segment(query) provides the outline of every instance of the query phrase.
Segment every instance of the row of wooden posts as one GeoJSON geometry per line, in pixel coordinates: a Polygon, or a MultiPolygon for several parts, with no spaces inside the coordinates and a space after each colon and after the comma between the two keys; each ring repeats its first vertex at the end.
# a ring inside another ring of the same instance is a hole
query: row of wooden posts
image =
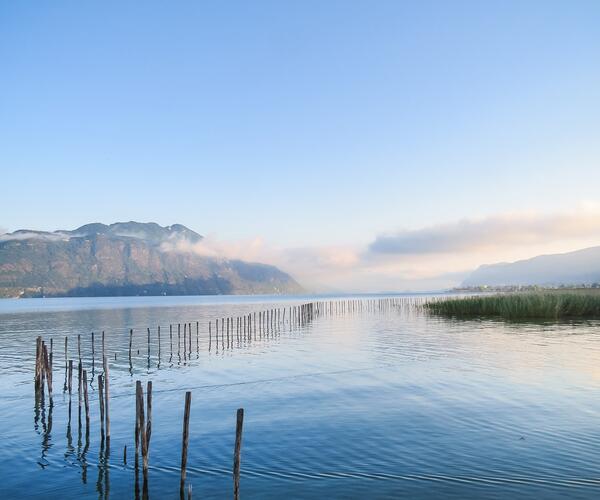
{"type": "MultiPolygon", "coordinates": [[[[365,312],[385,312],[395,309],[416,308],[433,299],[429,297],[398,297],[396,298],[335,300],[312,302],[293,306],[276,308],[245,314],[240,316],[214,319],[208,322],[207,343],[208,351],[233,348],[235,344],[249,343],[258,339],[268,338],[283,331],[288,327],[290,332],[295,328],[301,328],[319,316],[328,317],[365,312]]],[[[176,353],[185,362],[191,357],[194,332],[192,322],[169,324],[170,361],[172,363],[174,338],[176,334],[177,349],[176,353]]],[[[129,329],[129,337],[128,356],[131,374],[133,375],[134,329],[129,329]]],[[[195,342],[196,352],[200,351],[200,321],[195,321],[195,342]]],[[[161,326],[157,326],[157,351],[159,363],[162,355],[161,326]]],[[[150,362],[152,341],[151,328],[146,328],[148,364],[150,362]]],[[[92,368],[95,358],[95,333],[91,332],[92,368]]],[[[68,349],[68,337],[65,337],[64,349],[65,353],[65,372],[67,371],[68,349]]],[[[78,360],[81,361],[81,334],[77,338],[77,348],[78,360]]],[[[102,358],[106,356],[105,345],[105,335],[103,330],[101,334],[102,350],[102,358]]],[[[44,366],[43,349],[36,358],[40,361],[40,375],[44,366]]],[[[51,344],[48,365],[52,364],[52,346],[51,344]]],[[[36,382],[38,379],[38,372],[36,368],[36,382]]],[[[117,359],[116,351],[113,358],[117,359]]],[[[66,391],[66,377],[64,390],[66,391]]]]}
{"type": "MultiPolygon", "coordinates": [[[[144,395],[141,381],[137,380],[136,385],[136,412],[134,436],[135,440],[135,464],[137,470],[139,457],[141,455],[145,484],[149,463],[149,450],[152,431],[152,381],[147,381],[146,392],[146,402],[144,406],[144,395]]],[[[109,381],[109,371],[106,357],[103,357],[104,375],[98,375],[98,395],[100,419],[100,428],[101,442],[110,442],[109,381]]],[[[37,343],[39,353],[36,357],[36,370],[35,381],[37,397],[43,398],[44,394],[43,384],[45,380],[49,396],[52,406],[52,374],[50,361],[51,357],[42,338],[38,336],[37,343]]],[[[180,480],[180,496],[184,499],[185,491],[188,452],[189,442],[189,427],[191,404],[191,392],[187,391],[185,396],[182,437],[182,446],[180,480]]],[[[237,412],[233,467],[234,499],[239,499],[240,481],[241,445],[244,409],[239,408],[237,412]]],[[[85,411],[86,439],[89,439],[90,423],[90,412],[87,371],[82,368],[81,362],[78,364],[78,396],[80,418],[82,403],[85,411]]],[[[67,381],[67,388],[70,398],[72,393],[72,373],[73,361],[69,360],[69,367],[67,381]]],[[[127,464],[127,447],[125,444],[123,452],[123,462],[127,464]]],[[[188,484],[188,499],[191,498],[191,484],[188,484]]]]}
{"type": "MultiPolygon", "coordinates": [[[[233,347],[234,341],[249,342],[283,329],[287,323],[291,332],[294,327],[301,327],[320,316],[336,316],[361,312],[389,311],[395,308],[408,308],[421,306],[426,300],[411,298],[386,298],[373,300],[343,300],[307,303],[287,308],[279,308],[256,312],[241,316],[217,319],[208,322],[208,350],[212,350],[214,325],[214,343],[217,350],[221,341],[221,349],[233,347]]],[[[150,441],[152,433],[152,382],[148,381],[146,387],[146,402],[144,406],[144,394],[141,381],[137,381],[135,397],[136,405],[135,432],[135,461],[137,470],[139,455],[142,459],[142,469],[146,475],[148,468],[150,441]]],[[[42,337],[36,339],[35,378],[36,403],[43,400],[46,386],[51,407],[53,404],[53,340],[50,338],[50,349],[42,337]]],[[[110,388],[109,365],[105,349],[105,335],[102,331],[102,373],[98,375],[98,394],[101,444],[110,442],[110,388]]],[[[83,368],[81,356],[81,338],[78,334],[77,345],[78,359],[77,374],[80,430],[82,406],[85,412],[86,437],[90,435],[90,409],[88,393],[88,372],[83,368]]],[[[185,397],[182,436],[180,495],[184,496],[189,438],[189,425],[191,401],[191,392],[186,392],[185,397]]],[[[238,409],[237,414],[233,467],[234,499],[239,497],[241,443],[244,409],[238,409]]],[[[68,359],[68,338],[65,336],[65,379],[62,391],[69,394],[69,422],[73,382],[73,359],[68,359]]],[[[191,353],[192,336],[192,323],[184,323],[183,334],[184,357],[186,346],[191,353]]],[[[131,364],[133,337],[133,330],[129,332],[129,358],[131,364]]],[[[173,348],[173,326],[170,324],[169,333],[172,356],[173,348]]],[[[177,327],[177,343],[181,346],[181,322],[177,327]]],[[[95,357],[94,333],[92,333],[92,368],[95,357]]],[[[199,349],[199,322],[196,322],[196,345],[199,349]]],[[[158,351],[160,357],[160,327],[158,327],[158,351]]],[[[150,356],[150,331],[148,327],[148,356],[150,356]]],[[[123,461],[127,462],[127,445],[123,451],[123,461]]],[[[188,484],[188,497],[191,497],[191,484],[188,484]]]]}

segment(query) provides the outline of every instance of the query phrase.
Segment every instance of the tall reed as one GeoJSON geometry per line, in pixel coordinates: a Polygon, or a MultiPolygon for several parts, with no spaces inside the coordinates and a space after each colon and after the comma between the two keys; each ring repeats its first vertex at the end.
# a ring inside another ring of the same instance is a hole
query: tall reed
{"type": "Polygon", "coordinates": [[[558,292],[534,292],[476,296],[472,297],[451,298],[426,304],[425,308],[433,313],[453,317],[499,317],[507,319],[523,319],[530,318],[549,319],[572,318],[600,318],[600,293],[558,292]]]}

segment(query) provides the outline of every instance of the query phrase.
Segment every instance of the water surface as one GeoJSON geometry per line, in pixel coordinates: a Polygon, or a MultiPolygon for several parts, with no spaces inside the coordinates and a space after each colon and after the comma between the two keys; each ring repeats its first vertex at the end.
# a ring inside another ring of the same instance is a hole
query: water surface
{"type": "Polygon", "coordinates": [[[5,498],[128,498],[136,496],[134,457],[135,380],[153,381],[154,401],[148,494],[152,498],[178,498],[184,392],[192,390],[191,429],[187,477],[196,498],[231,498],[233,486],[231,474],[237,407],[245,408],[242,460],[241,494],[245,498],[563,498],[597,498],[600,487],[600,323],[596,321],[538,324],[448,320],[408,308],[321,317],[290,332],[287,324],[270,336],[235,344],[233,349],[208,349],[208,322],[275,307],[288,307],[313,299],[305,297],[187,297],[0,300],[0,497],[5,498]],[[68,424],[68,395],[62,393],[64,373],[64,336],[69,336],[69,357],[77,360],[77,334],[81,336],[82,362],[90,374],[91,421],[89,444],[85,438],[85,422],[79,434],[77,396],[72,399],[70,430],[68,424]],[[33,375],[36,336],[54,340],[54,406],[35,409],[33,375]],[[100,371],[100,332],[104,329],[111,370],[111,437],[109,453],[99,439],[97,376],[100,371]],[[192,323],[192,353],[170,355],[169,324],[192,323]],[[134,328],[132,364],[128,360],[129,328],[134,328]],[[95,332],[95,361],[91,356],[91,331],[95,332]],[[129,461],[123,464],[123,446],[128,446],[129,461]],[[152,328],[149,358],[146,328],[152,328]],[[161,347],[159,359],[157,330],[161,325],[161,347]]]}

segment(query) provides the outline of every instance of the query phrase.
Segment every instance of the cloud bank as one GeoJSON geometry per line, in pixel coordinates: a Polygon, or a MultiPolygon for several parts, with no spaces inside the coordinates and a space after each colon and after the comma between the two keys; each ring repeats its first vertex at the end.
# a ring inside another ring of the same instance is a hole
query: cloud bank
{"type": "Polygon", "coordinates": [[[281,248],[270,245],[261,238],[235,242],[223,242],[213,237],[209,237],[196,246],[196,250],[206,255],[270,263],[290,273],[309,289],[318,290],[378,291],[385,290],[431,290],[456,286],[473,270],[481,265],[527,258],[546,253],[560,253],[600,244],[600,206],[588,205],[566,213],[545,214],[526,212],[499,214],[484,218],[463,220],[376,236],[372,242],[361,245],[346,245],[319,247],[281,248]]]}
{"type": "Polygon", "coordinates": [[[584,211],[567,214],[541,215],[520,213],[494,216],[477,220],[463,220],[448,224],[433,226],[415,230],[406,230],[387,235],[378,236],[369,246],[369,251],[375,254],[415,255],[456,252],[468,252],[499,249],[505,247],[526,246],[553,243],[559,241],[593,237],[600,237],[600,213],[584,211]]]}

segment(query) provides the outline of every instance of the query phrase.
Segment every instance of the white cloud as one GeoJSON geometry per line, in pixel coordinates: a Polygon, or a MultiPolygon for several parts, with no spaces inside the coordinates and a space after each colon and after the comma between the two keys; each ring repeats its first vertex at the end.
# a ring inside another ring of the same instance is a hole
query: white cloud
{"type": "Polygon", "coordinates": [[[594,239],[600,242],[600,211],[589,206],[571,213],[544,215],[528,213],[517,213],[498,215],[481,219],[466,219],[447,224],[432,226],[414,230],[405,230],[390,234],[378,236],[369,247],[370,252],[374,254],[416,255],[431,254],[442,254],[456,252],[493,251],[498,249],[549,244],[567,240],[587,240],[594,239]]]}
{"type": "Polygon", "coordinates": [[[33,239],[53,241],[64,240],[69,239],[69,237],[59,233],[53,233],[30,231],[25,230],[21,230],[11,233],[2,233],[0,230],[0,241],[25,240],[29,239],[33,239]]]}

